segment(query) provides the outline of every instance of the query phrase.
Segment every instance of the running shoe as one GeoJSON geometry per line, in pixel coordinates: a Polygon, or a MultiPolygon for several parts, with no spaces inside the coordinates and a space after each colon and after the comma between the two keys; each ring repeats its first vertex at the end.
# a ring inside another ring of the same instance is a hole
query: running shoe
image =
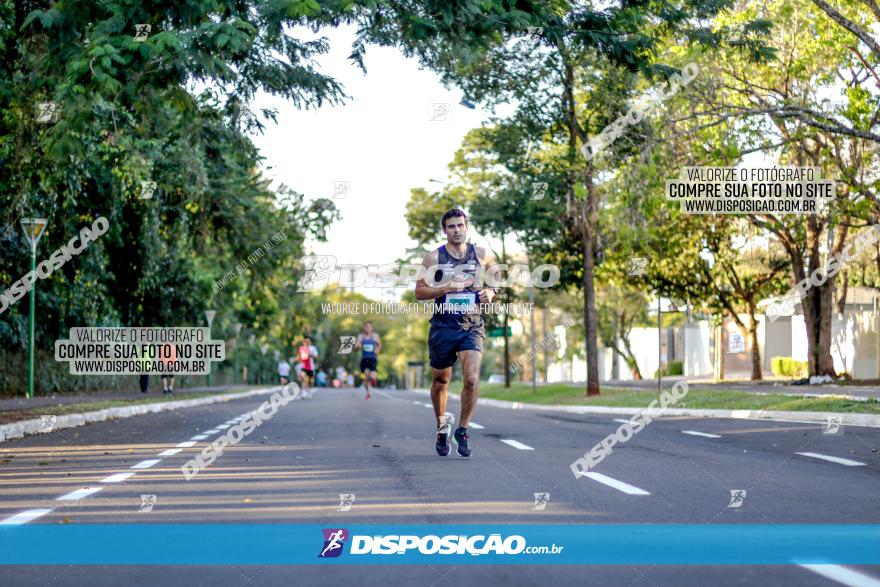
{"type": "Polygon", "coordinates": [[[436,444],[435,447],[438,455],[443,456],[448,456],[452,447],[449,442],[449,436],[451,429],[451,423],[448,417],[442,427],[438,428],[436,444]]]}
{"type": "Polygon", "coordinates": [[[465,457],[469,457],[471,454],[471,450],[469,446],[469,437],[466,428],[458,427],[454,433],[454,437],[458,445],[457,451],[460,456],[465,457]]]}

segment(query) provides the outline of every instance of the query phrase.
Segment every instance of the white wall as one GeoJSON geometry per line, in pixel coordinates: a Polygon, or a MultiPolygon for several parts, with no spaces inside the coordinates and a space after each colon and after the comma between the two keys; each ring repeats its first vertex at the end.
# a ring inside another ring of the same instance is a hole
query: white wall
{"type": "Polygon", "coordinates": [[[798,361],[808,361],[808,354],[806,328],[803,315],[794,315],[790,317],[791,354],[791,358],[798,361]]]}
{"type": "Polygon", "coordinates": [[[711,352],[711,326],[708,321],[698,321],[686,324],[683,328],[684,347],[683,364],[685,376],[698,376],[711,375],[713,371],[711,352]]]}
{"type": "MultiPolygon", "coordinates": [[[[791,317],[787,316],[780,316],[774,321],[764,320],[763,353],[762,357],[764,369],[771,370],[772,366],[772,359],[775,357],[792,357],[792,342],[794,333],[792,328],[791,317]]],[[[805,329],[800,335],[805,337],[805,329]]]]}
{"type": "Polygon", "coordinates": [[[872,379],[878,377],[878,355],[880,351],[878,347],[878,330],[880,330],[880,319],[868,310],[860,312],[848,312],[844,315],[834,314],[832,324],[832,339],[831,352],[834,363],[834,367],[837,372],[846,372],[850,374],[856,379],[872,379]]]}

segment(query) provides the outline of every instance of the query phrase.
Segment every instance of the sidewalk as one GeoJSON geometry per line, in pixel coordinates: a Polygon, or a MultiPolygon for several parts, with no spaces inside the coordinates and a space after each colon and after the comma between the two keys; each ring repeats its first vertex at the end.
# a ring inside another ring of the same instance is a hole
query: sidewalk
{"type": "Polygon", "coordinates": [[[216,392],[220,393],[252,389],[258,385],[235,385],[204,387],[197,387],[176,389],[174,394],[170,396],[163,396],[161,386],[152,386],[148,393],[117,391],[97,391],[93,393],[83,393],[43,396],[39,396],[29,399],[24,396],[9,398],[0,398],[0,412],[40,407],[117,400],[138,400],[148,398],[165,397],[170,401],[179,397],[185,397],[193,393],[216,392]]]}
{"type": "MultiPolygon", "coordinates": [[[[662,381],[664,390],[678,381],[686,380],[691,387],[702,389],[719,389],[760,393],[778,393],[810,397],[815,396],[834,395],[865,399],[871,397],[880,398],[880,382],[875,382],[808,385],[791,385],[789,380],[781,381],[768,380],[753,382],[747,380],[735,379],[717,383],[709,379],[695,377],[687,378],[680,376],[663,376],[662,381]]],[[[657,389],[657,379],[646,379],[641,381],[623,380],[613,380],[601,382],[601,386],[625,388],[657,389]]],[[[586,382],[569,382],[573,387],[586,387],[586,382]]]]}

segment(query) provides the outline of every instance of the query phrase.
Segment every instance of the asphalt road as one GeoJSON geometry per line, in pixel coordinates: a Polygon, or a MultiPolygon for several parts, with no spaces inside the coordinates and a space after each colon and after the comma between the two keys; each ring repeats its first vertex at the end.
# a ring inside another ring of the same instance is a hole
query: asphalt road
{"type": "MultiPolygon", "coordinates": [[[[880,429],[846,426],[836,434],[825,434],[822,425],[714,419],[664,418],[653,422],[594,468],[601,476],[575,478],[568,465],[619,426],[615,416],[558,414],[478,406],[471,427],[472,458],[435,456],[433,415],[426,395],[402,391],[378,392],[367,402],[359,390],[319,390],[313,399],[289,404],[188,482],[179,468],[226,429],[233,419],[263,403],[263,396],[88,425],[0,443],[0,523],[22,521],[24,513],[49,509],[26,524],[164,523],[420,524],[483,523],[527,524],[654,523],[717,524],[880,524],[880,429]],[[544,510],[534,510],[534,492],[551,494],[544,510]],[[340,511],[340,494],[355,494],[350,511],[340,511]],[[731,507],[731,489],[747,492],[738,507],[731,507]],[[142,495],[156,495],[152,511],[143,511],[142,495]]],[[[800,566],[477,566],[473,565],[387,566],[57,566],[3,566],[3,585],[213,585],[385,585],[390,582],[431,587],[450,585],[617,585],[632,586],[781,585],[880,585],[880,567],[829,566],[813,570],[800,566]]],[[[132,549],[162,549],[163,544],[131,544],[132,549]]],[[[457,415],[458,403],[450,400],[449,409],[457,415]]]]}

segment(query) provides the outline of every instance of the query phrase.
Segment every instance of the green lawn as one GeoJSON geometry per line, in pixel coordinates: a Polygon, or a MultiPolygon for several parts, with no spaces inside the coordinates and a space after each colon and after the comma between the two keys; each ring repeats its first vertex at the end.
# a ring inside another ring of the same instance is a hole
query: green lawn
{"type": "MultiPolygon", "coordinates": [[[[692,387],[683,399],[671,406],[675,408],[708,409],[736,409],[835,412],[880,414],[880,402],[873,398],[866,401],[855,401],[839,397],[818,398],[777,394],[761,394],[749,392],[692,387]]],[[[538,387],[534,394],[530,384],[512,382],[510,390],[505,390],[502,384],[480,384],[480,397],[487,398],[537,404],[564,405],[586,405],[616,407],[645,407],[658,396],[657,391],[602,387],[601,396],[586,398],[584,389],[564,384],[554,384],[538,387]]]]}
{"type": "Polygon", "coordinates": [[[75,403],[70,403],[36,407],[17,410],[7,410],[0,412],[0,425],[30,419],[36,419],[43,415],[54,415],[58,416],[66,414],[96,411],[108,408],[182,400],[193,399],[230,393],[239,393],[247,390],[239,389],[224,391],[184,393],[176,392],[173,396],[159,395],[149,395],[138,398],[114,400],[105,400],[75,403]]]}

